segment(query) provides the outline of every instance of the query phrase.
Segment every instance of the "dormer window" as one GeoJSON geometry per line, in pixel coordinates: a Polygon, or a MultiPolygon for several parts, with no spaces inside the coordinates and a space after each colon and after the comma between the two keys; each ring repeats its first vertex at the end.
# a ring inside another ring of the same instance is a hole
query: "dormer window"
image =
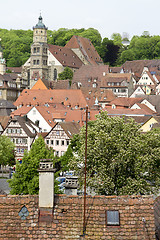
{"type": "Polygon", "coordinates": [[[97,87],[97,84],[95,83],[93,83],[92,87],[95,88],[97,87]]]}

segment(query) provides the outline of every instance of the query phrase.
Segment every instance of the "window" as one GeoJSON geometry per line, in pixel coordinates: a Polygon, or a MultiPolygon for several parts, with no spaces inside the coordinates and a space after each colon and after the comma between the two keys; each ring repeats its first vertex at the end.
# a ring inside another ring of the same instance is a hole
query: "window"
{"type": "Polygon", "coordinates": [[[61,156],[65,155],[64,154],[64,151],[61,151],[61,156]]]}
{"type": "Polygon", "coordinates": [[[56,151],[55,154],[57,156],[59,156],[59,151],[56,151]]]}
{"type": "Polygon", "coordinates": [[[108,210],[106,212],[106,217],[107,225],[110,226],[119,226],[120,225],[120,221],[119,212],[118,210],[110,210],[112,211],[108,210]]]}
{"type": "Polygon", "coordinates": [[[57,69],[55,67],[53,75],[53,80],[56,80],[57,78],[57,69]]]}
{"type": "Polygon", "coordinates": [[[46,143],[49,144],[49,140],[46,140],[46,143]]]}
{"type": "Polygon", "coordinates": [[[59,145],[59,140],[56,140],[56,145],[59,145]]]}
{"type": "Polygon", "coordinates": [[[39,65],[39,60],[37,60],[37,65],[39,65]]]}
{"type": "Polygon", "coordinates": [[[61,143],[62,146],[64,146],[64,140],[62,140],[61,143]]]}
{"type": "Polygon", "coordinates": [[[33,115],[36,115],[36,110],[33,110],[33,115]]]}
{"type": "Polygon", "coordinates": [[[11,129],[8,129],[8,133],[11,133],[12,132],[11,129]]]}
{"type": "Polygon", "coordinates": [[[54,143],[53,139],[52,141],[51,139],[51,145],[55,144],[54,143]]]}
{"type": "Polygon", "coordinates": [[[24,149],[22,147],[21,152],[22,153],[24,153],[24,149]]]}
{"type": "Polygon", "coordinates": [[[69,140],[66,141],[68,147],[69,144],[69,140]]]}
{"type": "Polygon", "coordinates": [[[12,131],[12,133],[16,134],[14,133],[16,133],[16,129],[13,128],[12,131]]]}
{"type": "Polygon", "coordinates": [[[27,144],[27,139],[25,138],[23,138],[22,141],[23,144],[27,144]]]}
{"type": "Polygon", "coordinates": [[[19,148],[17,148],[17,153],[20,153],[21,149],[19,148]]]}
{"type": "Polygon", "coordinates": [[[58,131],[56,131],[56,135],[60,135],[60,132],[58,131]]]}

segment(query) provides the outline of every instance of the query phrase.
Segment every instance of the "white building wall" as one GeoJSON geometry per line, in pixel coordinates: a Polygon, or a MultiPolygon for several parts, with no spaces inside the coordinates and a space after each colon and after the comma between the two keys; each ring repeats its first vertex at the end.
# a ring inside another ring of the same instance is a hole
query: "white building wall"
{"type": "Polygon", "coordinates": [[[32,121],[35,123],[38,119],[39,123],[39,126],[42,130],[42,132],[49,132],[52,128],[46,121],[43,117],[35,107],[34,107],[27,113],[27,117],[32,121]]]}

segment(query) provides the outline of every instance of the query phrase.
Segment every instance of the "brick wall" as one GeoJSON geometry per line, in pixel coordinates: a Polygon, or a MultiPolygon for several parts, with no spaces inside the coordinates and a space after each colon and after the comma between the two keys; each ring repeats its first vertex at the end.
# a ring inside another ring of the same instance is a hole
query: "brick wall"
{"type": "Polygon", "coordinates": [[[88,196],[86,200],[87,204],[86,211],[86,234],[85,238],[81,236],[82,232],[83,208],[83,197],[77,196],[55,195],[55,206],[53,210],[53,216],[52,220],[48,215],[48,223],[46,218],[46,222],[39,221],[40,217],[38,206],[38,196],[11,196],[0,196],[0,240],[15,239],[57,239],[61,240],[66,239],[96,239],[119,240],[155,240],[154,211],[153,206],[154,202],[152,197],[143,196],[123,196],[119,197],[115,196],[108,197],[104,196],[98,196],[94,197],[88,196]],[[120,226],[106,226],[106,210],[119,210],[120,216],[120,226]],[[24,205],[27,207],[29,214],[24,221],[19,215],[19,212],[24,205]],[[146,221],[141,221],[143,217],[146,221]]]}

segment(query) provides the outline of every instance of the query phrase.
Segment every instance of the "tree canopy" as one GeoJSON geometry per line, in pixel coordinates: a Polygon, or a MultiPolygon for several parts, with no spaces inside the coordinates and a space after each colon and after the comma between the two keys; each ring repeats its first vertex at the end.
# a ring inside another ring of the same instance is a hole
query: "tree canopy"
{"type": "MultiPolygon", "coordinates": [[[[146,134],[142,134],[140,131],[140,126],[135,123],[133,119],[126,119],[118,117],[109,118],[106,112],[101,112],[101,114],[97,116],[97,120],[89,122],[88,125],[87,170],[87,184],[98,194],[110,195],[145,194],[155,193],[158,189],[160,181],[160,134],[155,131],[152,131],[146,134]]],[[[83,184],[85,148],[85,127],[82,127],[79,136],[79,141],[75,144],[79,147],[72,147],[74,157],[72,157],[69,164],[70,168],[76,172],[79,176],[79,180],[81,185],[83,184]]]]}
{"type": "Polygon", "coordinates": [[[64,80],[69,79],[71,81],[73,77],[73,72],[69,67],[65,67],[64,71],[58,74],[58,79],[60,80],[64,80]]]}
{"type": "MultiPolygon", "coordinates": [[[[98,30],[93,28],[83,29],[85,28],[77,29],[71,29],[62,28],[53,31],[51,30],[47,30],[48,43],[54,45],[65,46],[67,42],[71,39],[73,35],[77,35],[86,38],[90,39],[92,43],[98,52],[100,56],[103,60],[105,64],[109,64],[112,66],[121,65],[127,60],[153,59],[160,58],[160,36],[151,36],[148,31],[144,31],[141,36],[133,36],[128,46],[124,46],[122,43],[123,37],[118,33],[113,33],[110,39],[105,36],[103,40],[98,30]]],[[[17,67],[23,65],[30,56],[30,47],[32,43],[33,39],[33,30],[12,30],[0,29],[0,33],[1,43],[3,50],[3,54],[6,61],[8,67],[17,67]]]]}
{"type": "MultiPolygon", "coordinates": [[[[38,194],[39,190],[39,178],[38,171],[40,159],[53,159],[54,166],[56,162],[53,149],[50,149],[46,146],[44,141],[42,137],[40,136],[32,145],[32,146],[31,150],[27,153],[25,151],[24,156],[21,164],[17,162],[16,167],[16,171],[13,175],[13,178],[9,180],[9,185],[11,188],[11,194],[38,194]]],[[[55,186],[56,190],[58,190],[57,186],[55,186]]]]}
{"type": "Polygon", "coordinates": [[[11,166],[15,164],[14,149],[15,146],[14,145],[10,138],[9,138],[6,136],[1,135],[0,138],[0,165],[4,166],[9,165],[11,166]]]}

